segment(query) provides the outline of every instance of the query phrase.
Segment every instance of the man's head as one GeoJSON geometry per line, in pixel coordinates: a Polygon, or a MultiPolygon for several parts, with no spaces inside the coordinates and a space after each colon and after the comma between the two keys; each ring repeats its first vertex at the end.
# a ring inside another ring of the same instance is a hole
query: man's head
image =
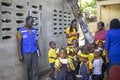
{"type": "Polygon", "coordinates": [[[26,24],[27,28],[31,28],[33,24],[34,20],[32,16],[28,16],[26,19],[26,24]]]}

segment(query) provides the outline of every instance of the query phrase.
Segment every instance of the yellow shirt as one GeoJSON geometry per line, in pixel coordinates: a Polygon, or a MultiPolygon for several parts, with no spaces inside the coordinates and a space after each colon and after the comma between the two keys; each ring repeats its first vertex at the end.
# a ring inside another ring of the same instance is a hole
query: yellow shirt
{"type": "Polygon", "coordinates": [[[49,63],[52,63],[56,61],[56,59],[53,58],[56,58],[57,58],[56,50],[51,48],[50,48],[48,52],[48,57],[49,63]],[[52,58],[50,57],[54,57],[52,58]]]}
{"type": "Polygon", "coordinates": [[[89,56],[88,57],[89,61],[91,61],[91,63],[94,59],[94,55],[95,54],[91,53],[87,55],[89,56]]]}
{"type": "MultiPolygon", "coordinates": [[[[69,26],[66,30],[66,34],[70,36],[70,35],[77,34],[76,30],[73,28],[73,32],[70,32],[70,28],[69,26]]],[[[69,38],[67,38],[68,40],[68,44],[72,44],[71,43],[74,38],[77,39],[78,39],[77,36],[73,36],[69,38]]]]}
{"type": "MultiPolygon", "coordinates": [[[[68,63],[70,64],[70,68],[71,70],[75,70],[75,68],[71,59],[69,58],[67,58],[68,63]]],[[[57,68],[59,65],[60,60],[61,62],[61,58],[58,58],[55,62],[55,67],[57,68]]]]}
{"type": "Polygon", "coordinates": [[[72,52],[76,51],[75,50],[74,46],[67,46],[66,48],[68,56],[70,51],[72,52]]]}
{"type": "Polygon", "coordinates": [[[106,56],[106,53],[104,49],[103,52],[102,56],[106,56]]]}
{"type": "Polygon", "coordinates": [[[79,57],[81,56],[82,52],[80,49],[77,54],[79,57]]]}
{"type": "Polygon", "coordinates": [[[68,56],[69,62],[70,62],[70,66],[71,70],[73,70],[74,72],[75,68],[74,64],[72,60],[73,58],[74,60],[74,57],[68,56]]]}
{"type": "Polygon", "coordinates": [[[17,38],[20,42],[22,38],[22,36],[20,32],[19,30],[17,33],[17,38]]]}

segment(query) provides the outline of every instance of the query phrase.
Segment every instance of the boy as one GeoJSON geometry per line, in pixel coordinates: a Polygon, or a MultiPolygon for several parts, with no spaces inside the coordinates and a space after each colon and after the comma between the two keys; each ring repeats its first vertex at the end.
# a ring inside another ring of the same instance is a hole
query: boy
{"type": "Polygon", "coordinates": [[[55,43],[54,41],[50,41],[49,44],[50,48],[48,54],[48,58],[50,65],[51,73],[50,71],[50,76],[52,80],[56,80],[54,78],[55,67],[54,66],[57,56],[55,48],[56,48],[55,43]]]}
{"type": "Polygon", "coordinates": [[[89,80],[89,75],[92,69],[92,64],[88,59],[88,55],[86,54],[81,54],[80,57],[81,61],[80,68],[80,75],[83,76],[79,79],[82,80],[89,80]]]}
{"type": "Polygon", "coordinates": [[[94,52],[94,56],[95,58],[93,62],[93,74],[94,80],[101,80],[102,73],[102,69],[103,61],[100,55],[101,55],[101,53],[99,49],[96,49],[94,52]]]}

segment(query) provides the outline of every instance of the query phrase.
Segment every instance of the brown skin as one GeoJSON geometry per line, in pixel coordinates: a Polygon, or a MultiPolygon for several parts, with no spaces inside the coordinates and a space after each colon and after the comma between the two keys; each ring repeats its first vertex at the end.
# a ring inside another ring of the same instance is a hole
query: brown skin
{"type": "MultiPolygon", "coordinates": [[[[56,46],[55,42],[52,42],[50,45],[51,48],[54,49],[56,48],[56,46]]],[[[55,69],[53,69],[50,74],[52,78],[53,76],[54,78],[55,69]]],[[[55,59],[57,58],[51,57],[49,58],[55,59]]]]}
{"type": "Polygon", "coordinates": [[[108,52],[109,51],[105,50],[106,55],[106,63],[109,63],[109,58],[107,56],[108,56],[108,52]]]}
{"type": "Polygon", "coordinates": [[[93,53],[95,48],[95,46],[96,45],[92,44],[90,46],[90,52],[93,53]]]}
{"type": "Polygon", "coordinates": [[[102,45],[105,44],[101,41],[98,42],[98,47],[102,48],[102,50],[104,46],[102,45]]]}
{"type": "Polygon", "coordinates": [[[98,52],[94,52],[94,56],[96,59],[100,59],[100,51],[96,51],[98,52]]]}
{"type": "Polygon", "coordinates": [[[89,53],[89,49],[87,45],[83,46],[82,54],[83,53],[88,54],[89,53]]]}
{"type": "Polygon", "coordinates": [[[87,72],[91,72],[92,70],[93,69],[89,69],[89,65],[88,58],[82,57],[81,56],[81,61],[86,65],[87,71],[87,72]]]}
{"type": "Polygon", "coordinates": [[[21,51],[21,40],[18,40],[17,38],[18,46],[18,51],[19,61],[22,62],[23,62],[23,57],[21,51]]]}
{"type": "MultiPolygon", "coordinates": [[[[79,36],[79,33],[74,34],[68,35],[67,33],[66,37],[69,38],[73,36],[79,36]]],[[[75,22],[72,24],[73,28],[76,28],[77,23],[75,22]]]]}
{"type": "Polygon", "coordinates": [[[98,24],[98,31],[102,31],[103,29],[102,25],[100,24],[98,24]]]}
{"type": "MultiPolygon", "coordinates": [[[[56,48],[56,46],[55,42],[52,42],[50,45],[51,48],[54,49],[56,48]]],[[[51,57],[49,58],[55,59],[57,58],[51,57]]]]}
{"type": "MultiPolygon", "coordinates": [[[[60,57],[61,59],[65,59],[67,56],[65,50],[60,50],[60,57]]],[[[55,72],[59,71],[60,67],[61,69],[62,64],[59,60],[59,65],[56,69],[55,71],[57,71],[55,72]]],[[[69,71],[70,69],[70,64],[68,62],[67,67],[69,71]]]]}
{"type": "MultiPolygon", "coordinates": [[[[19,61],[22,62],[23,62],[23,57],[21,51],[21,43],[22,45],[21,40],[17,39],[18,45],[18,49],[19,61]]],[[[29,32],[31,32],[30,29],[32,26],[33,22],[33,18],[32,18],[28,20],[26,20],[26,23],[25,27],[27,28],[29,32]]],[[[40,50],[39,45],[37,39],[36,42],[39,52],[40,54],[40,50]]],[[[41,54],[40,55],[41,57],[41,54]]]]}
{"type": "Polygon", "coordinates": [[[73,41],[72,39],[72,45],[76,47],[78,43],[78,41],[74,39],[73,41]]]}

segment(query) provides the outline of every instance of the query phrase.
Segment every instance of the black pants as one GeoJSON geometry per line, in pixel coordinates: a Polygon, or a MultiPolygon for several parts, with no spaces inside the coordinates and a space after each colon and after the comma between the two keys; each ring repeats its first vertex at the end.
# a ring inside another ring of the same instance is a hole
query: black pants
{"type": "Polygon", "coordinates": [[[102,80],[101,77],[101,75],[94,74],[93,77],[94,80],[102,80]]]}

